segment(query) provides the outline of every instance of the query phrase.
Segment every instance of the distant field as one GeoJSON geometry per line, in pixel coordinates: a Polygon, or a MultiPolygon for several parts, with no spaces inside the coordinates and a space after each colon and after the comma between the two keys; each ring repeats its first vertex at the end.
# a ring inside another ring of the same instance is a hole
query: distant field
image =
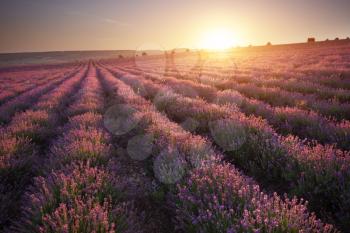
{"type": "Polygon", "coordinates": [[[0,67],[13,66],[23,65],[44,64],[52,64],[66,62],[72,62],[91,59],[99,59],[116,58],[120,55],[127,57],[134,55],[134,51],[128,50],[122,51],[70,51],[48,52],[20,53],[0,54],[0,67]]]}
{"type": "Polygon", "coordinates": [[[350,232],[350,41],[343,40],[305,44],[261,46],[246,48],[237,48],[224,52],[210,52],[190,50],[172,51],[155,55],[151,52],[134,56],[134,51],[61,52],[12,54],[0,54],[0,231],[19,232],[67,232],[65,227],[68,220],[78,224],[82,217],[102,232],[176,232],[222,232],[337,232],[350,232]]]}

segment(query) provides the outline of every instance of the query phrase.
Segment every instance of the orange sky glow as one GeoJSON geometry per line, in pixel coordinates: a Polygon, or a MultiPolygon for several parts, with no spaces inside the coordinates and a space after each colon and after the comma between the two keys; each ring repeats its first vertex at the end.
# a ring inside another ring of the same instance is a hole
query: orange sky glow
{"type": "Polygon", "coordinates": [[[159,48],[170,49],[182,47],[216,49],[224,49],[229,47],[253,45],[264,45],[269,41],[273,44],[281,43],[304,42],[308,36],[313,36],[320,40],[337,37],[341,38],[350,36],[349,18],[350,2],[346,0],[302,0],[287,1],[271,0],[232,1],[190,1],[180,0],[175,2],[155,0],[148,1],[144,0],[137,1],[105,0],[101,1],[85,0],[57,0],[49,1],[39,0],[35,1],[13,0],[0,3],[0,24],[2,33],[0,39],[0,52],[80,50],[108,50],[129,49],[134,50],[147,44],[156,44],[159,48]]]}

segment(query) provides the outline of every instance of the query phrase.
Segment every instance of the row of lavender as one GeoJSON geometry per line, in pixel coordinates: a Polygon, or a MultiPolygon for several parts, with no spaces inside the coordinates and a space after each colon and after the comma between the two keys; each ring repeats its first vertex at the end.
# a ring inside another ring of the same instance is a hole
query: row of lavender
{"type": "Polygon", "coordinates": [[[14,99],[13,104],[19,104],[28,108],[26,111],[11,112],[14,116],[8,124],[0,128],[1,135],[0,146],[0,189],[1,207],[0,223],[2,229],[5,226],[18,215],[19,209],[19,201],[25,190],[32,181],[32,177],[36,174],[40,174],[42,165],[42,154],[50,140],[57,134],[57,127],[60,123],[61,118],[60,114],[67,103],[69,94],[73,92],[79,84],[84,76],[85,70],[82,68],[74,71],[70,76],[57,77],[58,80],[45,87],[45,90],[39,87],[37,91],[31,91],[14,99]]]}
{"type": "Polygon", "coordinates": [[[96,68],[90,63],[86,77],[78,91],[70,100],[68,108],[64,109],[64,114],[69,120],[58,132],[60,136],[52,142],[46,156],[40,162],[46,165],[41,167],[42,175],[36,178],[34,184],[24,195],[21,218],[15,222],[9,231],[21,232],[139,232],[139,224],[132,221],[137,218],[131,204],[122,200],[120,182],[115,177],[114,170],[110,167],[114,165],[110,162],[111,152],[110,138],[102,126],[102,112],[104,108],[103,90],[96,76],[96,68]]]}
{"type": "MultiPolygon", "coordinates": [[[[202,68],[194,67],[193,70],[188,70],[184,76],[182,72],[177,70],[173,71],[169,70],[164,73],[164,71],[158,71],[157,74],[173,77],[193,80],[216,87],[221,90],[233,89],[250,98],[251,98],[263,101],[273,106],[283,106],[296,107],[305,110],[311,110],[330,118],[334,118],[337,120],[341,121],[345,119],[350,120],[350,103],[346,102],[340,102],[337,98],[333,98],[330,100],[319,99],[313,94],[303,94],[295,92],[291,92],[277,87],[272,87],[260,86],[252,82],[246,83],[238,82],[231,73],[218,75],[214,72],[210,71],[204,72],[202,68]]],[[[134,70],[135,66],[131,66],[130,69],[134,70]]],[[[140,70],[146,70],[144,67],[140,70]]]]}
{"type": "Polygon", "coordinates": [[[298,94],[300,93],[286,91],[276,87],[275,88],[267,87],[260,87],[254,84],[240,84],[234,81],[228,81],[216,86],[221,89],[234,89],[238,91],[248,97],[261,100],[266,102],[274,106],[286,106],[297,107],[301,109],[308,110],[312,110],[318,113],[327,117],[332,117],[340,121],[344,119],[350,120],[350,104],[347,102],[342,103],[334,99],[332,100],[317,100],[314,95],[306,94],[298,94]]]}
{"type": "MultiPolygon", "coordinates": [[[[200,73],[205,76],[218,79],[219,80],[212,85],[214,85],[221,89],[227,89],[229,88],[234,89],[249,97],[265,101],[274,106],[296,106],[302,109],[310,109],[326,116],[338,118],[338,120],[349,119],[349,106],[348,102],[349,94],[349,90],[335,89],[328,89],[322,86],[319,90],[320,86],[315,86],[316,89],[313,89],[313,94],[303,92],[299,93],[294,91],[301,89],[286,88],[282,88],[289,83],[283,80],[279,82],[285,84],[281,86],[275,86],[269,87],[259,80],[265,80],[267,75],[263,75],[257,72],[253,76],[243,77],[240,76],[236,77],[235,73],[219,73],[217,76],[208,69],[202,68],[207,71],[200,70],[200,73]],[[335,104],[338,107],[334,107],[335,104]]],[[[190,72],[189,78],[193,73],[194,77],[198,76],[198,71],[190,72]]],[[[269,75],[276,76],[268,72],[269,75]]],[[[313,88],[308,86],[308,90],[313,88]]],[[[313,82],[317,83],[319,82],[315,81],[313,82]]],[[[303,83],[307,85],[308,83],[303,83]]]]}
{"type": "Polygon", "coordinates": [[[22,93],[36,87],[36,86],[41,85],[46,83],[54,78],[55,77],[49,76],[49,72],[53,73],[57,73],[60,71],[56,71],[50,70],[51,71],[41,72],[32,72],[28,74],[21,72],[17,72],[19,73],[10,77],[12,78],[6,78],[2,76],[5,75],[0,73],[1,88],[0,86],[0,104],[2,104],[12,98],[13,98],[22,93]]]}
{"type": "Polygon", "coordinates": [[[58,67],[51,67],[35,68],[28,70],[24,68],[18,68],[12,71],[0,71],[0,105],[19,95],[46,83],[54,79],[59,76],[64,72],[67,73],[71,70],[79,66],[79,63],[69,63],[58,67]]]}
{"type": "MultiPolygon", "coordinates": [[[[221,161],[222,155],[214,151],[211,143],[202,137],[193,135],[178,125],[169,121],[165,116],[158,112],[153,104],[136,94],[133,89],[123,82],[126,82],[132,86],[139,81],[145,85],[144,80],[135,78],[131,82],[127,82],[128,77],[114,77],[106,68],[100,67],[99,72],[111,88],[115,88],[116,94],[115,102],[123,106],[111,112],[125,112],[127,108],[131,108],[127,125],[133,125],[132,130],[128,131],[127,137],[144,137],[151,138],[152,148],[151,152],[138,159],[149,159],[154,162],[154,175],[162,182],[169,185],[178,183],[169,202],[175,207],[175,216],[179,227],[187,232],[294,232],[298,231],[311,232],[331,232],[335,230],[330,226],[322,224],[314,215],[309,214],[305,206],[295,199],[281,199],[277,194],[269,195],[261,191],[259,187],[255,182],[243,175],[233,166],[221,161]]],[[[177,96],[169,104],[157,102],[156,106],[173,106],[179,104],[175,101],[182,101],[182,106],[173,109],[181,114],[186,113],[186,117],[192,116],[185,102],[193,100],[177,96]]],[[[109,119],[106,126],[112,128],[116,133],[120,134],[120,126],[113,129],[114,124],[109,119]]],[[[211,112],[211,116],[219,113],[211,112]]],[[[201,103],[203,108],[207,103],[201,103]]],[[[137,140],[132,143],[137,145],[137,140]]],[[[146,141],[141,140],[141,145],[146,141]]]]}
{"type": "Polygon", "coordinates": [[[7,88],[8,87],[12,87],[15,85],[23,83],[21,82],[26,82],[30,80],[36,81],[36,79],[41,79],[48,75],[50,73],[54,73],[60,71],[57,69],[52,69],[38,70],[36,69],[29,71],[19,69],[15,71],[0,71],[0,78],[1,90],[3,90],[7,88]]]}
{"type": "Polygon", "coordinates": [[[57,74],[50,75],[47,79],[48,81],[40,85],[40,84],[35,87],[34,88],[24,92],[6,102],[0,106],[0,124],[6,124],[10,121],[12,116],[17,112],[25,110],[38,100],[41,96],[49,92],[66,80],[68,79],[78,72],[79,69],[81,69],[81,66],[71,69],[67,69],[69,70],[63,69],[57,74]]]}
{"type": "MultiPolygon", "coordinates": [[[[211,65],[209,72],[216,72],[216,75],[230,76],[229,74],[233,74],[240,80],[249,81],[251,79],[268,85],[272,81],[277,81],[275,86],[279,86],[287,90],[291,88],[295,91],[303,93],[316,93],[322,98],[326,98],[331,94],[340,95],[326,87],[335,88],[339,88],[350,89],[350,75],[349,66],[350,60],[349,51],[350,47],[349,44],[343,47],[325,47],[306,50],[294,50],[267,51],[263,53],[259,52],[253,53],[234,53],[230,55],[228,66],[223,67],[221,62],[213,67],[212,62],[218,59],[213,58],[206,59],[206,64],[211,65]]],[[[339,90],[342,92],[347,90],[339,90]]]]}
{"type": "Polygon", "coordinates": [[[328,86],[322,80],[310,80],[309,76],[312,77],[312,73],[310,74],[296,73],[291,70],[284,72],[274,72],[270,70],[255,72],[253,71],[249,72],[249,69],[246,71],[240,69],[234,70],[228,70],[213,72],[212,68],[205,67],[202,71],[202,75],[214,76],[224,80],[232,79],[239,83],[252,84],[262,87],[264,86],[273,88],[277,87],[290,92],[298,92],[304,94],[314,94],[314,98],[319,99],[326,99],[324,100],[334,99],[340,102],[348,102],[350,99],[350,92],[349,87],[346,86],[346,80],[337,79],[336,72],[332,74],[329,74],[331,81],[335,82],[332,86],[328,86]]]}
{"type": "Polygon", "coordinates": [[[275,107],[258,100],[248,98],[234,90],[229,90],[219,91],[214,87],[189,80],[185,80],[177,79],[172,77],[162,76],[149,72],[144,73],[120,67],[121,70],[137,75],[141,75],[153,81],[170,85],[174,91],[185,96],[194,98],[199,97],[209,102],[221,105],[230,104],[236,105],[247,115],[252,115],[259,116],[267,120],[274,128],[277,132],[283,135],[293,134],[303,139],[314,140],[324,144],[338,144],[335,146],[348,151],[350,147],[350,121],[344,121],[340,123],[333,120],[322,117],[317,112],[303,110],[293,107],[275,107]]]}
{"type": "MultiPolygon", "coordinates": [[[[258,179],[264,186],[293,195],[303,197],[309,201],[313,210],[326,219],[332,219],[345,229],[349,221],[348,211],[349,207],[348,202],[349,194],[348,189],[350,184],[349,161],[350,157],[348,153],[336,149],[330,146],[314,145],[306,144],[297,138],[291,136],[283,137],[278,135],[263,121],[254,117],[247,117],[232,106],[221,106],[214,104],[210,104],[202,100],[185,97],[174,93],[168,86],[157,84],[139,77],[133,76],[126,73],[114,70],[119,78],[131,86],[142,95],[154,102],[158,110],[166,113],[169,118],[204,136],[209,136],[225,153],[228,159],[248,173],[258,179]]],[[[224,100],[225,96],[218,96],[224,100]]],[[[172,87],[171,83],[166,83],[172,87]]]]}

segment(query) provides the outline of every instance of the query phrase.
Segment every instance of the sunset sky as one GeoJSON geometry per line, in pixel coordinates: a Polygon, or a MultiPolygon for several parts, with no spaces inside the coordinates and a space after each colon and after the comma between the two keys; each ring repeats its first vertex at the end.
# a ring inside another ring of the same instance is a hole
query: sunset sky
{"type": "Polygon", "coordinates": [[[303,42],[309,35],[321,40],[337,37],[343,38],[350,35],[350,0],[254,0],[203,1],[180,0],[176,1],[144,0],[95,0],[5,0],[0,2],[0,25],[1,29],[0,44],[0,52],[39,51],[81,50],[137,49],[147,44],[154,44],[165,49],[170,49],[180,47],[209,47],[219,43],[221,46],[252,45],[265,44],[270,41],[274,44],[280,43],[303,42]]]}

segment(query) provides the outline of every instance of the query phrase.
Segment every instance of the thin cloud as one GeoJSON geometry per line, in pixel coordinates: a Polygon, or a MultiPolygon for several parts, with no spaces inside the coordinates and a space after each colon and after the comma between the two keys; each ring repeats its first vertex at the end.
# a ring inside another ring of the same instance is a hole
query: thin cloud
{"type": "Polygon", "coordinates": [[[72,16],[87,16],[91,18],[92,17],[96,19],[96,20],[104,23],[117,25],[120,26],[130,26],[131,24],[127,22],[122,21],[111,18],[102,18],[98,16],[94,16],[85,12],[84,12],[77,10],[66,10],[64,13],[64,14],[72,16]]]}
{"type": "Polygon", "coordinates": [[[102,18],[101,21],[106,23],[119,25],[120,26],[130,26],[130,24],[126,22],[121,21],[109,18],[102,18]]]}
{"type": "Polygon", "coordinates": [[[68,10],[64,12],[64,14],[69,15],[78,16],[82,16],[86,14],[84,14],[80,11],[76,10],[68,10]]]}

